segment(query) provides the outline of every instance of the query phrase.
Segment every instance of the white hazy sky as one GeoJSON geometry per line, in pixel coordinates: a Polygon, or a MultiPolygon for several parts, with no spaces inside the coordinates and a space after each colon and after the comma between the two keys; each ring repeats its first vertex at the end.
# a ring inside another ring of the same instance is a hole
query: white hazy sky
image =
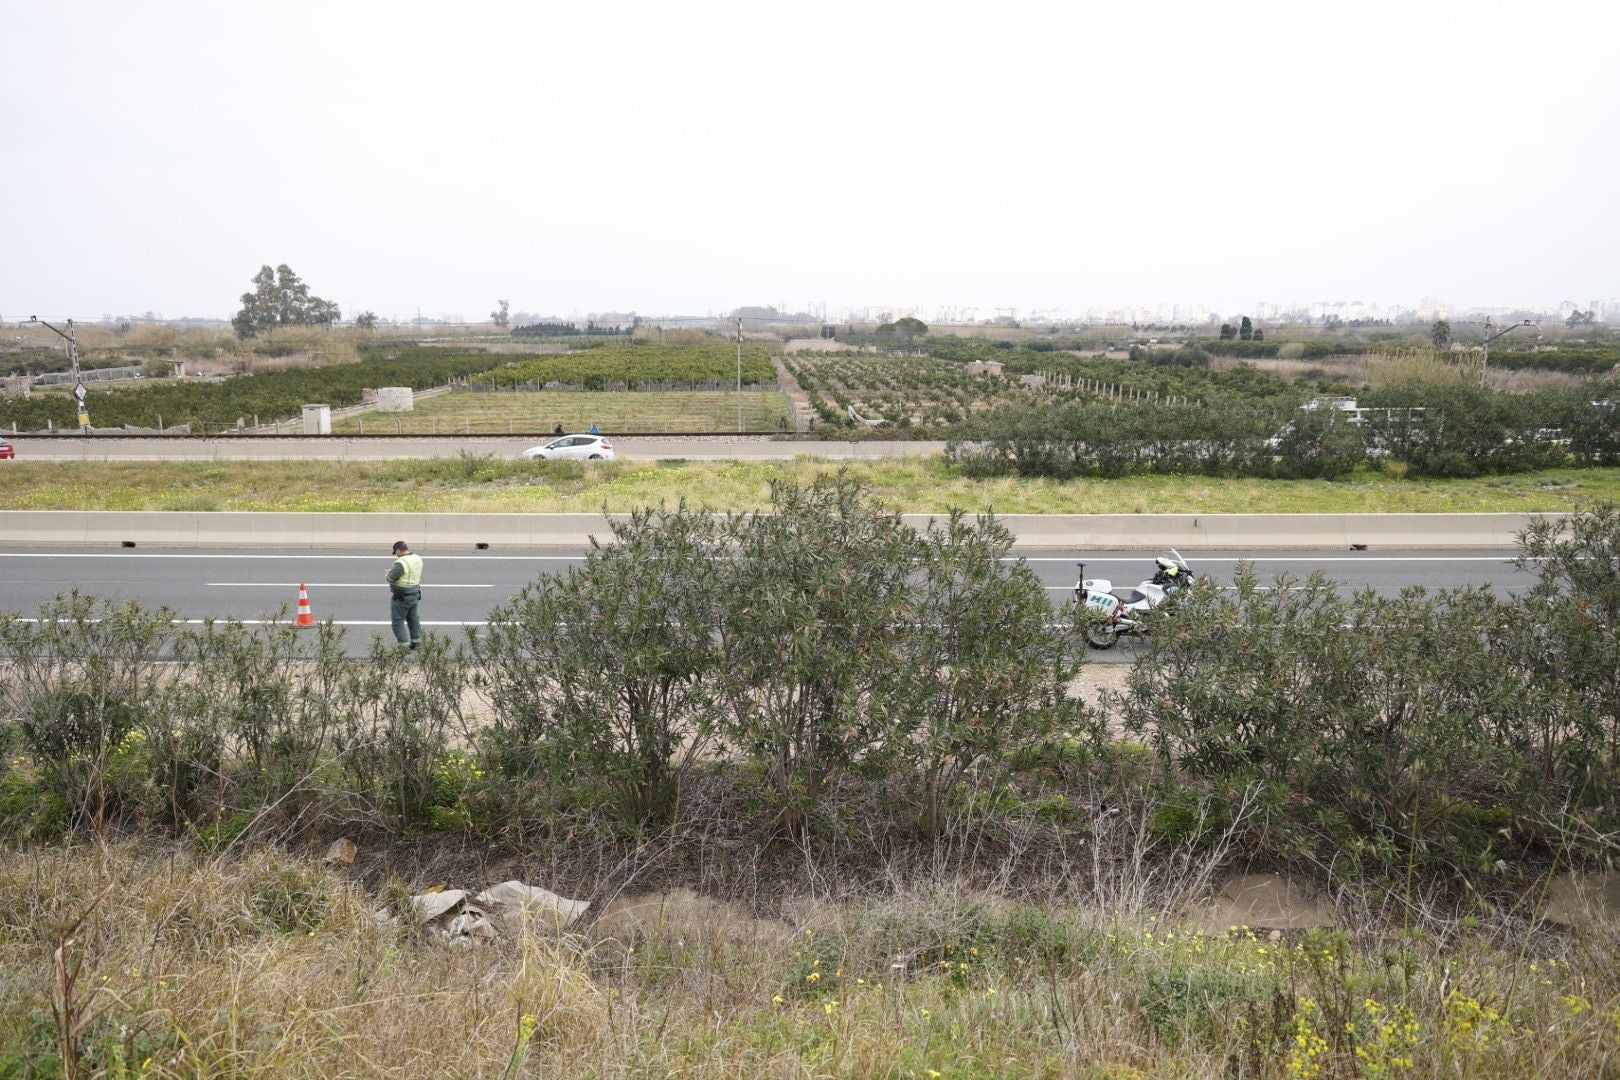
{"type": "Polygon", "coordinates": [[[444,3],[281,0],[265,3],[0,0],[0,319],[135,312],[228,317],[260,264],[286,262],[346,314],[485,316],[499,297],[533,313],[700,313],[764,303],[1059,308],[1182,300],[1239,312],[1259,299],[1548,305],[1620,295],[1620,5],[1611,0],[1154,3],[843,3],[444,3]]]}

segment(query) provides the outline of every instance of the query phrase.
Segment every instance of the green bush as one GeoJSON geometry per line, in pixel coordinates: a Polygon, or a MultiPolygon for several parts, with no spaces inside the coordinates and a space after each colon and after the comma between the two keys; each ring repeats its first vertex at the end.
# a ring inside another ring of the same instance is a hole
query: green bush
{"type": "Polygon", "coordinates": [[[893,704],[909,626],[917,625],[916,596],[907,581],[921,546],[916,534],[864,496],[855,482],[841,474],[821,477],[805,488],[791,483],[773,483],[769,511],[732,518],[727,529],[732,555],[721,564],[723,606],[718,624],[720,693],[726,709],[725,728],[729,743],[758,769],[785,829],[798,833],[808,828],[832,779],[842,771],[872,777],[888,775],[907,728],[893,704]]]}
{"type": "Polygon", "coordinates": [[[97,832],[140,806],[141,726],[158,694],[157,661],[168,658],[172,635],[172,614],[165,609],[149,612],[137,602],[104,600],[73,592],[44,605],[36,621],[0,613],[0,652],[10,658],[11,676],[4,684],[7,710],[19,718],[18,733],[46,789],[67,803],[70,826],[92,826],[97,832]]]}
{"type": "MultiPolygon", "coordinates": [[[[1148,970],[1136,1006],[1158,1036],[1175,1045],[1230,1045],[1248,1026],[1245,1018],[1263,1010],[1278,989],[1271,978],[1243,974],[1218,968],[1179,966],[1148,970]]],[[[1246,1035],[1251,1039],[1260,1033],[1252,1031],[1246,1035]]]]}
{"type": "Polygon", "coordinates": [[[1415,381],[1364,392],[1358,400],[1364,411],[1360,424],[1331,408],[1302,409],[1268,400],[1221,397],[1191,404],[1138,401],[1054,400],[1005,404],[972,416],[954,428],[945,455],[968,476],[1109,477],[1155,473],[1333,479],[1346,476],[1371,457],[1402,462],[1413,477],[1469,476],[1530,471],[1562,464],[1595,465],[1620,461],[1620,388],[1607,381],[1570,390],[1513,395],[1477,388],[1415,381]]]}
{"type": "Polygon", "coordinates": [[[1154,837],[1173,845],[1187,845],[1202,849],[1212,848],[1232,822],[1229,807],[1224,801],[1206,791],[1187,786],[1169,785],[1161,793],[1151,812],[1147,828],[1154,837]]]}
{"type": "Polygon", "coordinates": [[[1014,536],[988,515],[974,522],[954,510],[943,524],[930,525],[918,553],[919,570],[912,580],[914,629],[902,642],[903,657],[884,703],[902,718],[901,730],[894,736],[912,781],[926,836],[939,836],[959,788],[970,779],[988,785],[1020,755],[1072,726],[1079,710],[1065,690],[1081,667],[1074,636],[1053,631],[1053,613],[1041,582],[1027,566],[1008,560],[1014,536]]]}
{"type": "Polygon", "coordinates": [[[670,822],[676,813],[683,783],[694,762],[711,748],[717,704],[715,696],[718,522],[683,505],[672,511],[639,511],[615,526],[612,545],[594,545],[583,565],[563,576],[539,579],[491,616],[489,629],[473,643],[482,682],[494,708],[493,724],[483,738],[491,759],[523,781],[543,770],[555,782],[601,790],[618,822],[634,828],[670,822]]]}
{"type": "Polygon", "coordinates": [[[0,776],[0,837],[11,842],[48,842],[56,840],[69,828],[70,808],[61,794],[40,782],[32,768],[11,768],[0,776]]]}
{"type": "Polygon", "coordinates": [[[1539,578],[1528,594],[1505,601],[1477,589],[1346,595],[1321,576],[1266,584],[1242,566],[1232,591],[1200,586],[1184,597],[1137,666],[1131,689],[1109,700],[1125,729],[1157,748],[1167,783],[1151,827],[1168,839],[1196,839],[1208,831],[1199,821],[1230,822],[1241,843],[1274,859],[1303,858],[1341,873],[1421,873],[1476,881],[1522,868],[1526,857],[1571,847],[1599,854],[1620,818],[1614,758],[1620,675],[1620,513],[1607,507],[1576,516],[1566,527],[1538,523],[1524,538],[1525,563],[1539,578]],[[1221,813],[1204,815],[1207,798],[1221,813]]]}
{"type": "Polygon", "coordinates": [[[1560,442],[1541,434],[1555,425],[1558,416],[1549,410],[1549,395],[1509,395],[1475,387],[1441,385],[1414,380],[1367,392],[1358,401],[1369,410],[1364,428],[1367,443],[1410,465],[1412,476],[1467,476],[1528,471],[1562,463],[1568,455],[1560,442]]]}
{"type": "Polygon", "coordinates": [[[382,824],[410,831],[434,824],[440,799],[439,776],[453,736],[467,733],[461,703],[468,665],[465,647],[453,640],[428,635],[416,651],[405,650],[379,636],[374,638],[368,662],[347,665],[337,685],[337,721],[334,746],[349,791],[380,812],[382,824]]]}
{"type": "Polygon", "coordinates": [[[1362,430],[1337,409],[1318,408],[1300,412],[1276,441],[1272,471],[1274,475],[1285,478],[1338,479],[1348,475],[1368,459],[1362,430]]]}
{"type": "Polygon", "coordinates": [[[1152,472],[1227,476],[1266,475],[1276,454],[1266,439],[1283,424],[1273,409],[1232,403],[1118,405],[1088,400],[1047,406],[1013,405],[974,415],[964,422],[947,445],[946,457],[969,475],[1015,475],[1065,478],[1083,476],[1115,477],[1152,472]]]}

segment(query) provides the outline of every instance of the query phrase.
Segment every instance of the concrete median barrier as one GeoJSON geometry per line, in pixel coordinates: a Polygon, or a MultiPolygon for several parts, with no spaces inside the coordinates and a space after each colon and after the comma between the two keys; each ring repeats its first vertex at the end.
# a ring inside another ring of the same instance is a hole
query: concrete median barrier
{"type": "MultiPolygon", "coordinates": [[[[1516,537],[1535,515],[1507,513],[1478,514],[1237,514],[1215,515],[1161,514],[1102,515],[1004,515],[998,519],[1017,536],[1020,548],[1158,549],[1168,547],[1190,550],[1290,548],[1350,549],[1357,547],[1448,548],[1516,547],[1516,537]]],[[[933,515],[907,515],[907,523],[924,529],[933,515]]]]}
{"type": "MultiPolygon", "coordinates": [[[[582,546],[611,537],[612,514],[295,513],[54,511],[0,511],[0,544],[34,543],[176,547],[361,547],[386,544],[399,537],[441,550],[486,545],[492,549],[582,546]]],[[[1470,514],[1006,515],[998,519],[1016,535],[1020,548],[1178,549],[1187,550],[1294,548],[1511,548],[1534,515],[1505,513],[1470,514]]],[[[936,515],[904,515],[913,528],[926,528],[936,515]]]]}

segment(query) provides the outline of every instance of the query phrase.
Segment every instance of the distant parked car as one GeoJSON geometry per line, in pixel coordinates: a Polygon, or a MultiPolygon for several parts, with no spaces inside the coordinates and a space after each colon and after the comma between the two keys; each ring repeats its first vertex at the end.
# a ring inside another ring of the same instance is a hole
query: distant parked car
{"type": "Polygon", "coordinates": [[[12,459],[16,456],[14,447],[4,439],[0,439],[0,459],[12,459]]]}
{"type": "Polygon", "coordinates": [[[544,444],[524,450],[521,457],[529,459],[614,460],[614,452],[612,446],[603,436],[586,434],[565,436],[544,444]]]}

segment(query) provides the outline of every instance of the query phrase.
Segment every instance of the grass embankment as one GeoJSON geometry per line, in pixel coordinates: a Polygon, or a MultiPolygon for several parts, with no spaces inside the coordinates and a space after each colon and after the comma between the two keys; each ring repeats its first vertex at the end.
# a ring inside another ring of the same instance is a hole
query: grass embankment
{"type": "MultiPolygon", "coordinates": [[[[334,433],[447,433],[490,434],[550,432],[559,423],[569,432],[585,432],[593,423],[613,434],[633,432],[736,432],[738,425],[738,394],[726,391],[604,392],[487,392],[457,391],[418,400],[410,413],[369,412],[333,422],[334,433]]],[[[742,423],[748,431],[779,431],[791,425],[788,399],[783,393],[750,391],[742,393],[742,423]]]]}
{"type": "MultiPolygon", "coordinates": [[[[766,507],[771,480],[788,477],[802,482],[838,466],[809,458],[791,462],[619,462],[590,465],[463,456],[368,463],[318,461],[114,463],[17,461],[0,463],[0,509],[235,511],[571,512],[625,511],[683,497],[697,509],[748,510],[766,507]]],[[[1149,477],[1108,480],[967,479],[939,461],[899,460],[848,464],[848,471],[887,507],[908,512],[943,512],[953,507],[1000,513],[1354,513],[1377,512],[1561,512],[1599,501],[1620,502],[1620,469],[1566,469],[1463,480],[1394,480],[1366,470],[1345,481],[1222,480],[1200,477],[1149,477]]]]}
{"type": "Polygon", "coordinates": [[[1020,904],[944,886],[844,903],[778,898],[763,918],[710,902],[657,904],[647,921],[591,924],[570,935],[532,932],[486,945],[454,949],[373,919],[374,908],[428,882],[403,882],[378,897],[314,864],[267,849],[215,860],[186,851],[117,845],[0,853],[0,970],[0,1074],[166,1077],[403,1076],[1098,1077],[1454,1077],[1610,1075],[1620,1048],[1620,982],[1613,929],[1572,936],[1488,928],[1203,935],[1120,893],[1020,904]]]}

